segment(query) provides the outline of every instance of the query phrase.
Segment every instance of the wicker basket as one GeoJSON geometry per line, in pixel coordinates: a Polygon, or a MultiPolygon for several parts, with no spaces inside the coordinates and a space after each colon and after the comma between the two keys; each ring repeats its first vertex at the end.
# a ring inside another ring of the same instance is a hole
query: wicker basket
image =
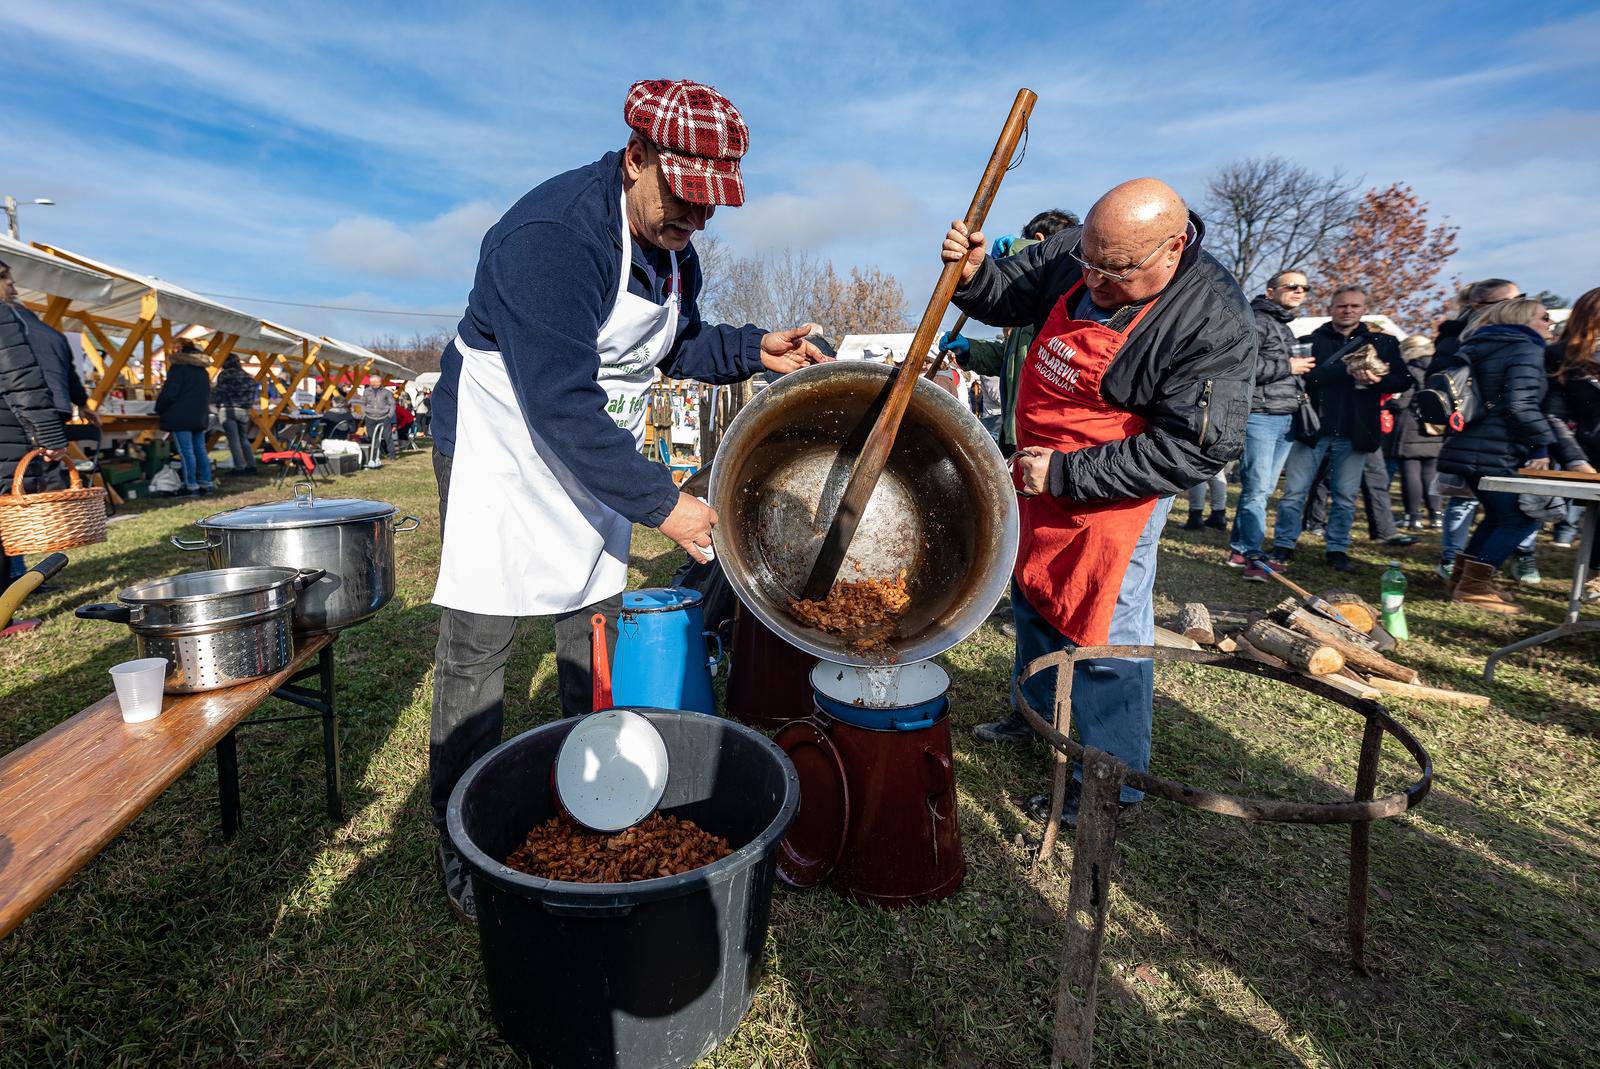
{"type": "Polygon", "coordinates": [[[10,494],[0,495],[0,541],[7,555],[51,552],[106,541],[106,491],[101,487],[84,487],[79,473],[69,463],[70,488],[29,494],[22,492],[26,468],[43,451],[35,449],[23,456],[18,462],[10,494]]]}

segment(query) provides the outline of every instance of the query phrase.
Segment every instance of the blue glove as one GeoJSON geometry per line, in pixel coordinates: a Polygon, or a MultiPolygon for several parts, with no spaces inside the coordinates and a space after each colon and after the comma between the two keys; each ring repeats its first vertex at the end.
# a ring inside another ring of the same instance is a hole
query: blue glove
{"type": "Polygon", "coordinates": [[[940,352],[949,352],[956,355],[958,359],[969,356],[970,348],[969,341],[964,336],[947,332],[940,340],[939,346],[940,352]]]}
{"type": "Polygon", "coordinates": [[[991,247],[991,256],[997,258],[1009,255],[1011,246],[1018,238],[1014,235],[1002,235],[994,240],[991,247]]]}

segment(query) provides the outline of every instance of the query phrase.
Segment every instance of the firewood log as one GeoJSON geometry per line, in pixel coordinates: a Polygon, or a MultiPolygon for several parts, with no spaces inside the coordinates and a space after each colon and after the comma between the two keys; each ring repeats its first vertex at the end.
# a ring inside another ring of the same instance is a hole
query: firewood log
{"type": "Polygon", "coordinates": [[[1341,670],[1346,660],[1338,649],[1313,637],[1302,635],[1264,619],[1255,623],[1243,633],[1251,645],[1282,660],[1293,667],[1316,676],[1325,676],[1341,670]]]}
{"type": "Polygon", "coordinates": [[[1178,617],[1176,630],[1192,640],[1203,645],[1214,645],[1217,641],[1211,615],[1207,607],[1201,603],[1187,603],[1182,606],[1178,617]]]}
{"type": "Polygon", "coordinates": [[[1351,667],[1367,675],[1377,676],[1409,684],[1416,683],[1420,677],[1416,670],[1392,662],[1381,654],[1350,641],[1344,637],[1342,628],[1303,609],[1297,609],[1290,613],[1286,621],[1293,630],[1320,640],[1338,650],[1351,667]]]}

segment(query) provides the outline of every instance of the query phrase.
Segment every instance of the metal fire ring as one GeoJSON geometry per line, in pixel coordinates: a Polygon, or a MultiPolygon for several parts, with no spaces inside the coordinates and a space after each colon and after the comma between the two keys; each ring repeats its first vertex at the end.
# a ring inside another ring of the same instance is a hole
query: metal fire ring
{"type": "Polygon", "coordinates": [[[1286,683],[1358,713],[1394,736],[1416,761],[1422,776],[1404,790],[1376,799],[1334,803],[1316,803],[1250,798],[1215,792],[1129,769],[1124,775],[1125,783],[1142,791],[1195,808],[1252,821],[1323,824],[1367,822],[1397,816],[1420,804],[1429,792],[1433,775],[1432,759],[1419,741],[1375,700],[1355,697],[1309,677],[1220,652],[1153,646],[1102,646],[1076,648],[1033,659],[1013,681],[1013,698],[1032,728],[1052,747],[1070,758],[1081,759],[1085,748],[1054,727],[1031,706],[1022,690],[1022,683],[1053,666],[1070,669],[1057,672],[1056,705],[1058,712],[1069,710],[1073,668],[1078,661],[1099,658],[1130,658],[1175,661],[1214,666],[1247,673],[1286,683]]]}
{"type": "Polygon", "coordinates": [[[1091,1069],[1098,972],[1109,907],[1120,788],[1125,783],[1153,795],[1195,808],[1251,821],[1352,825],[1346,926],[1355,970],[1364,973],[1370,822],[1400,815],[1423,802],[1432,784],[1432,759],[1415,737],[1374,700],[1354,697],[1315,679],[1223,653],[1152,646],[1079,647],[1033,659],[1013,680],[1013,699],[1027,721],[1054,750],[1050,814],[1040,852],[1041,860],[1052,857],[1071,759],[1083,762],[1083,780],[1068,898],[1066,930],[1052,1049],[1052,1065],[1091,1069]],[[1130,658],[1186,662],[1240,671],[1285,683],[1361,714],[1365,723],[1352,802],[1316,803],[1250,798],[1214,792],[1135,771],[1113,755],[1078,744],[1069,738],[1072,682],[1077,661],[1099,658],[1130,658]],[[1418,765],[1421,777],[1404,791],[1373,798],[1384,733],[1396,737],[1418,765]],[[1023,682],[1052,667],[1058,668],[1054,698],[1055,726],[1045,721],[1022,692],[1023,682]]]}

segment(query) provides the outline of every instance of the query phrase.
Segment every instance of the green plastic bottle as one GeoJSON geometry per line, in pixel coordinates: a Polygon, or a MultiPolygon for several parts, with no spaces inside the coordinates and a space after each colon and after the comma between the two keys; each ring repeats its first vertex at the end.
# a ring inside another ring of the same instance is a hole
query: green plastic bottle
{"type": "Polygon", "coordinates": [[[1407,640],[1409,636],[1404,609],[1404,598],[1406,587],[1406,579],[1398,561],[1391,561],[1381,578],[1380,614],[1383,627],[1398,641],[1407,640]]]}

